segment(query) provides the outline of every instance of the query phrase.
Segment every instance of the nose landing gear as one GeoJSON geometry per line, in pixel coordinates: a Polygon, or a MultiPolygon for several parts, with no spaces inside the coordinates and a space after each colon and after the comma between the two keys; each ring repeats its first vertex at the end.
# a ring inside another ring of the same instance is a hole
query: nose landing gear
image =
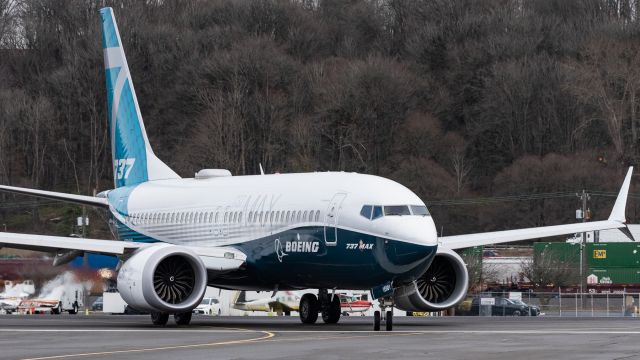
{"type": "Polygon", "coordinates": [[[380,331],[381,322],[384,321],[385,325],[386,331],[392,331],[393,327],[393,307],[394,305],[392,297],[384,297],[379,299],[379,304],[381,311],[374,311],[374,331],[380,331]],[[390,308],[390,311],[385,309],[390,308]]]}

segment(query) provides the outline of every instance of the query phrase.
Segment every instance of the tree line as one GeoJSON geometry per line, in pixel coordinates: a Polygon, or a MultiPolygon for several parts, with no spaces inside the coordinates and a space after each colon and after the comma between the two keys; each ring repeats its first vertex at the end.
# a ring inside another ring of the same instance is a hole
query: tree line
{"type": "MultiPolygon", "coordinates": [[[[579,201],[571,194],[582,189],[600,191],[590,202],[596,217],[607,217],[613,198],[604,193],[617,190],[626,166],[637,163],[639,154],[640,39],[639,0],[241,0],[145,0],[0,0],[0,183],[89,194],[112,187],[99,9],[108,5],[114,9],[149,137],[157,155],[183,176],[191,176],[200,168],[228,168],[234,175],[257,174],[261,163],[267,172],[350,171],[383,175],[406,185],[427,202],[448,199],[468,199],[539,193],[551,194],[546,198],[430,207],[437,224],[447,234],[554,224],[571,221],[579,201]]],[[[3,222],[34,207],[30,205],[0,207],[3,222]]],[[[26,200],[3,195],[2,204],[26,200]]],[[[43,224],[35,210],[29,226],[43,224]]],[[[637,204],[632,198],[630,219],[636,218],[637,204]]]]}

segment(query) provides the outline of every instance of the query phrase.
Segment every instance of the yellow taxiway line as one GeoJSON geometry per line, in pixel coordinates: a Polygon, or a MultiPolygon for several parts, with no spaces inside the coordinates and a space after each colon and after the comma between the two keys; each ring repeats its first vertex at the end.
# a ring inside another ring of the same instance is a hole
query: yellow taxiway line
{"type": "Polygon", "coordinates": [[[193,348],[204,347],[211,347],[229,345],[248,343],[264,340],[274,337],[274,333],[266,331],[256,331],[265,335],[254,338],[238,340],[231,340],[218,342],[182,345],[167,346],[159,347],[135,349],[120,350],[97,352],[92,352],[71,354],[57,355],[22,359],[25,360],[38,360],[59,359],[79,357],[101,356],[134,353],[151,352],[156,351],[193,348]]]}

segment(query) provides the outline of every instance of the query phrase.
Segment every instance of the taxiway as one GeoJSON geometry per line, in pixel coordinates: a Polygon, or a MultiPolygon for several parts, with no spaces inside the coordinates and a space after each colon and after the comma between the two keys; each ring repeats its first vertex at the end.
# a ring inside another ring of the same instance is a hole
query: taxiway
{"type": "Polygon", "coordinates": [[[276,359],[485,359],[506,358],[529,359],[640,359],[640,318],[506,318],[450,317],[437,318],[415,317],[395,317],[393,332],[372,332],[371,317],[343,317],[338,325],[302,325],[296,317],[194,317],[191,325],[186,327],[171,325],[164,328],[152,327],[147,316],[92,315],[64,315],[14,316],[0,316],[0,359],[276,359]]]}

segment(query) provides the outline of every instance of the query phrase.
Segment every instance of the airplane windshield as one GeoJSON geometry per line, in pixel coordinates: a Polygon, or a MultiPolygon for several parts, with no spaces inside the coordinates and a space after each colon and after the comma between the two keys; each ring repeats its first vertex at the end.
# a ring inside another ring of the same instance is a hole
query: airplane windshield
{"type": "Polygon", "coordinates": [[[411,210],[413,214],[413,215],[428,216],[430,215],[428,210],[426,206],[412,205],[411,206],[411,210]]]}
{"type": "Polygon", "coordinates": [[[411,215],[411,213],[408,206],[404,205],[397,205],[395,206],[384,206],[384,212],[385,216],[394,216],[411,215]]]}
{"type": "Polygon", "coordinates": [[[419,216],[431,216],[426,206],[422,205],[391,205],[387,206],[371,205],[365,205],[361,208],[360,215],[366,219],[373,220],[385,216],[406,216],[410,215],[419,216]]]}

